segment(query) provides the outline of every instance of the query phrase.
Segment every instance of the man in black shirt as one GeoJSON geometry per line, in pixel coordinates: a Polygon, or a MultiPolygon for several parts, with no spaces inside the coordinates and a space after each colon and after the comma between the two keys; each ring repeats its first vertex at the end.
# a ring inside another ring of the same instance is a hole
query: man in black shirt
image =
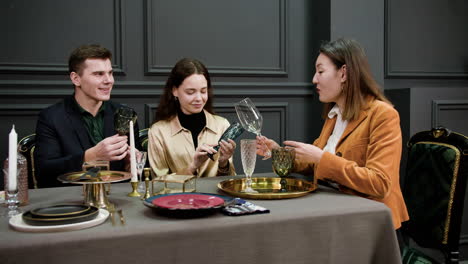
{"type": "MultiPolygon", "coordinates": [[[[125,170],[129,161],[129,147],[127,135],[119,136],[114,130],[114,112],[122,105],[109,101],[114,82],[110,51],[100,45],[84,45],[74,50],[69,59],[69,68],[70,78],[74,86],[74,94],[55,104],[41,111],[36,126],[36,141],[35,160],[39,187],[61,186],[56,176],[69,172],[82,170],[82,162],[101,160],[110,161],[110,170],[125,170]]],[[[134,124],[134,135],[138,135],[138,125],[134,124]]],[[[138,139],[135,139],[136,147],[139,147],[138,139]]]]}

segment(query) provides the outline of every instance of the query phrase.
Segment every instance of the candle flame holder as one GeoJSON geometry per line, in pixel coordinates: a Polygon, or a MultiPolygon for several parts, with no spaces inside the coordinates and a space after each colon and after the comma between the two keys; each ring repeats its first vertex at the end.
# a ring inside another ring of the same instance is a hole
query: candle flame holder
{"type": "Polygon", "coordinates": [[[133,197],[139,197],[142,195],[138,192],[137,188],[138,190],[138,182],[131,182],[132,190],[132,192],[128,193],[128,195],[126,196],[133,197]]]}

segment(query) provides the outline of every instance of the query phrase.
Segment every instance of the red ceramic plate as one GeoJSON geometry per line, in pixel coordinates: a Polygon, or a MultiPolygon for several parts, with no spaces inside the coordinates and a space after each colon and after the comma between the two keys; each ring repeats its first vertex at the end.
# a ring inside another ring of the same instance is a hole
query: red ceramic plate
{"type": "Polygon", "coordinates": [[[198,194],[179,194],[177,195],[163,196],[159,198],[153,200],[152,203],[156,206],[164,208],[173,209],[198,209],[211,208],[223,205],[225,200],[217,196],[198,194]]]}

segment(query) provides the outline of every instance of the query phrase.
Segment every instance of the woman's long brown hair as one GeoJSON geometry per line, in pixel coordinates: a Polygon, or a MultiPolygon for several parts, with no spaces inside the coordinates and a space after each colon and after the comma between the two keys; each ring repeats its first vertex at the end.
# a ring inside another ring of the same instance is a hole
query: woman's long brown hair
{"type": "MultiPolygon", "coordinates": [[[[339,70],[344,65],[346,65],[346,80],[342,87],[345,98],[345,104],[342,115],[344,120],[352,120],[357,119],[361,110],[365,108],[366,104],[366,97],[371,96],[377,99],[391,104],[389,100],[384,95],[379,85],[375,80],[372,75],[368,61],[364,51],[360,44],[354,40],[341,38],[334,41],[323,44],[320,48],[320,53],[328,57],[339,70]]],[[[323,116],[325,119],[328,113],[334,105],[334,103],[324,103],[324,109],[323,116]]]]}
{"type": "Polygon", "coordinates": [[[207,81],[208,94],[208,98],[206,103],[204,109],[213,114],[212,99],[212,89],[210,77],[209,73],[206,67],[199,61],[195,59],[187,58],[183,58],[177,62],[171,71],[164,88],[164,92],[160,99],[160,102],[156,112],[154,123],[161,120],[169,120],[173,118],[177,113],[178,108],[180,107],[179,103],[173,95],[172,92],[173,88],[178,88],[183,82],[186,78],[194,74],[200,74],[204,75],[207,81]]]}

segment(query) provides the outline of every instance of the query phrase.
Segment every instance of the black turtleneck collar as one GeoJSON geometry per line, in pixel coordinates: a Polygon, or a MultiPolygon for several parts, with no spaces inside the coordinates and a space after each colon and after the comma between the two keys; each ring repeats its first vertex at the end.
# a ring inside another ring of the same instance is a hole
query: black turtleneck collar
{"type": "Polygon", "coordinates": [[[199,113],[187,115],[183,113],[181,109],[179,108],[177,113],[181,126],[191,131],[194,147],[197,148],[198,144],[198,136],[203,129],[206,125],[206,117],[204,111],[202,111],[199,113]]]}

